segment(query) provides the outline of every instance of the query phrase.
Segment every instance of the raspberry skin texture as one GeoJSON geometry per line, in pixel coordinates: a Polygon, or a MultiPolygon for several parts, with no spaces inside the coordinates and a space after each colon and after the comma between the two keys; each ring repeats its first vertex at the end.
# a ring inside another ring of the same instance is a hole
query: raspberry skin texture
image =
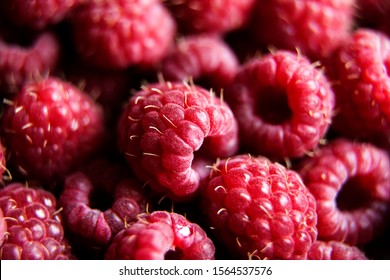
{"type": "Polygon", "coordinates": [[[313,244],[308,253],[307,260],[367,260],[367,258],[363,251],[361,251],[358,247],[349,245],[345,243],[336,241],[328,241],[328,242],[317,240],[313,244]]]}
{"type": "Polygon", "coordinates": [[[364,245],[382,233],[387,222],[390,208],[390,161],[386,152],[371,144],[355,142],[340,138],[330,142],[314,153],[312,157],[303,160],[299,172],[306,186],[316,199],[316,206],[318,217],[318,239],[325,241],[341,241],[350,245],[364,245]]]}
{"type": "Polygon", "coordinates": [[[341,136],[357,139],[361,141],[369,141],[383,148],[390,148],[390,143],[388,136],[390,129],[390,113],[389,109],[390,103],[390,78],[388,72],[390,65],[390,41],[389,37],[378,31],[360,28],[355,31],[347,42],[341,46],[339,50],[332,56],[328,63],[328,74],[331,79],[335,81],[333,87],[336,98],[336,113],[332,127],[341,136]]]}
{"type": "Polygon", "coordinates": [[[213,243],[202,228],[197,224],[191,222],[181,215],[173,212],[159,211],[150,212],[139,215],[139,221],[131,225],[117,234],[105,253],[105,259],[161,260],[168,259],[195,260],[214,260],[215,248],[213,243]]]}
{"type": "Polygon", "coordinates": [[[7,233],[3,244],[0,249],[0,259],[5,260],[19,259],[30,260],[43,260],[70,259],[74,258],[71,253],[71,249],[64,236],[64,230],[61,222],[62,220],[60,212],[57,208],[57,204],[56,199],[53,194],[35,185],[27,187],[20,183],[15,182],[8,185],[0,190],[0,208],[4,214],[4,218],[7,225],[7,233]]]}
{"type": "Polygon", "coordinates": [[[25,83],[47,76],[56,69],[60,57],[61,49],[58,39],[53,33],[45,32],[38,35],[29,46],[23,46],[16,43],[8,43],[0,34],[0,91],[12,96],[18,92],[25,83]]]}
{"type": "Polygon", "coordinates": [[[254,57],[241,67],[235,78],[225,91],[224,97],[231,108],[239,124],[240,130],[240,140],[244,150],[252,154],[261,155],[277,160],[290,157],[300,157],[317,146],[326,133],[331,123],[334,104],[334,93],[326,76],[311,64],[307,58],[288,51],[277,51],[260,57],[254,57]]]}
{"type": "Polygon", "coordinates": [[[215,235],[230,252],[236,254],[235,258],[262,259],[306,259],[307,253],[317,237],[317,231],[316,227],[317,217],[314,198],[305,187],[299,175],[295,171],[287,169],[280,164],[274,163],[264,157],[253,157],[249,155],[238,155],[216,162],[212,169],[209,182],[206,187],[202,189],[204,210],[209,219],[210,226],[215,228],[215,235]]]}
{"type": "Polygon", "coordinates": [[[186,36],[178,40],[177,44],[174,50],[163,59],[161,67],[161,72],[165,80],[172,81],[178,81],[193,80],[196,84],[201,85],[205,88],[211,88],[218,93],[222,89],[229,84],[235,75],[239,68],[239,62],[232,49],[219,36],[201,35],[193,35],[191,36],[186,36]]]}
{"type": "Polygon", "coordinates": [[[145,211],[146,205],[146,201],[140,190],[140,187],[136,181],[128,179],[124,179],[117,183],[111,194],[114,200],[111,206],[107,210],[103,210],[98,207],[92,208],[91,204],[94,202],[91,199],[92,194],[97,191],[96,187],[92,184],[88,177],[83,172],[75,172],[66,177],[64,184],[64,189],[60,197],[60,204],[63,209],[64,222],[67,228],[75,235],[83,239],[88,245],[101,248],[108,244],[114,236],[128,224],[136,221],[136,216],[145,211]]]}
{"type": "Polygon", "coordinates": [[[57,24],[64,20],[74,7],[78,5],[82,0],[12,0],[3,0],[0,8],[4,9],[6,15],[13,24],[24,27],[36,30],[42,30],[51,25],[57,24]]]}
{"type": "Polygon", "coordinates": [[[6,238],[7,229],[7,225],[6,221],[4,217],[4,214],[1,208],[0,209],[0,247],[2,246],[6,238]]]}
{"type": "Polygon", "coordinates": [[[72,32],[75,46],[80,55],[90,63],[104,69],[123,69],[131,66],[148,67],[153,66],[163,58],[172,44],[176,31],[176,26],[173,18],[166,8],[157,0],[115,0],[111,1],[91,1],[75,10],[74,15],[70,18],[73,28],[72,32]]]}
{"type": "Polygon", "coordinates": [[[322,59],[328,57],[349,35],[354,24],[355,0],[347,0],[343,1],[335,0],[314,0],[310,1],[284,0],[261,0],[256,2],[252,15],[252,19],[248,27],[251,31],[252,35],[258,43],[267,47],[272,46],[278,49],[297,50],[307,56],[312,60],[322,59]]]}
{"type": "Polygon", "coordinates": [[[101,108],[86,95],[73,85],[54,77],[49,78],[27,84],[15,97],[6,109],[2,118],[3,131],[5,142],[13,168],[28,178],[39,180],[47,188],[56,189],[63,177],[84,162],[96,151],[100,144],[104,130],[104,120],[101,108]]]}
{"type": "Polygon", "coordinates": [[[230,156],[238,150],[238,125],[228,105],[207,90],[195,85],[190,85],[178,82],[167,82],[151,84],[143,88],[132,96],[123,112],[118,124],[118,136],[119,146],[134,173],[141,181],[145,181],[158,193],[167,195],[174,200],[185,200],[193,198],[197,193],[202,175],[192,166],[195,151],[202,159],[230,156]]]}
{"type": "Polygon", "coordinates": [[[223,35],[231,31],[236,30],[244,26],[249,18],[250,13],[255,1],[256,0],[240,0],[242,1],[228,0],[223,1],[217,0],[189,0],[185,1],[169,0],[164,2],[175,18],[182,34],[186,34],[203,33],[223,35]]]}

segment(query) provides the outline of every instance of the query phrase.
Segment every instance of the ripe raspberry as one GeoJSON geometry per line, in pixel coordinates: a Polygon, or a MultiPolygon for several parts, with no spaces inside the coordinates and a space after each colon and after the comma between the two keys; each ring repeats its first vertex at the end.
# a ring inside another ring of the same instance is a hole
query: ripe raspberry
{"type": "Polygon", "coordinates": [[[310,194],[302,182],[300,176],[295,172],[286,168],[263,157],[252,157],[248,155],[236,155],[236,156],[216,162],[211,172],[209,184],[203,189],[205,211],[210,219],[210,226],[216,229],[215,236],[222,240],[222,244],[232,252],[237,253],[239,258],[280,259],[305,259],[308,251],[317,237],[315,203],[314,197],[310,194]]]}
{"type": "Polygon", "coordinates": [[[335,82],[333,86],[336,98],[336,113],[332,128],[343,136],[355,139],[357,138],[361,141],[368,141],[385,148],[390,147],[390,141],[388,136],[390,132],[390,78],[388,72],[390,65],[390,39],[382,33],[368,29],[357,29],[350,38],[332,57],[329,62],[329,75],[335,82]]]}
{"type": "Polygon", "coordinates": [[[124,68],[135,65],[140,66],[152,66],[162,59],[172,44],[176,29],[175,21],[159,0],[113,0],[111,1],[90,1],[76,9],[74,14],[71,19],[73,27],[74,42],[78,51],[88,62],[100,67],[117,69],[124,68]]]}
{"type": "Polygon", "coordinates": [[[167,0],[165,4],[177,21],[179,27],[184,34],[193,33],[209,33],[224,34],[242,27],[246,23],[248,19],[255,0],[240,0],[242,1],[228,0],[223,1],[217,0],[189,0],[185,1],[177,0],[167,0]]]}
{"type": "Polygon", "coordinates": [[[0,92],[2,91],[8,95],[17,93],[23,85],[32,80],[43,77],[48,76],[49,73],[56,68],[60,54],[60,46],[57,37],[51,33],[47,32],[38,35],[32,42],[30,45],[25,46],[14,43],[8,43],[6,39],[0,35],[0,92]]]}
{"type": "Polygon", "coordinates": [[[334,95],[329,82],[323,73],[317,69],[304,57],[288,51],[278,51],[263,56],[253,58],[246,63],[237,74],[231,85],[227,88],[225,97],[239,123],[240,131],[240,139],[245,149],[252,153],[266,156],[276,160],[282,159],[286,157],[301,157],[308,151],[316,147],[327,131],[331,121],[332,111],[334,104],[334,95]]]}
{"type": "Polygon", "coordinates": [[[146,181],[156,192],[166,194],[175,200],[189,199],[195,195],[199,186],[200,174],[191,166],[196,153],[207,158],[225,157],[233,154],[237,151],[238,143],[238,127],[235,119],[229,107],[210,92],[195,85],[189,85],[177,82],[168,83],[151,84],[133,95],[123,113],[118,123],[119,145],[132,169],[141,180],[146,181]]]}
{"type": "Polygon", "coordinates": [[[0,259],[31,259],[63,259],[74,258],[71,254],[70,248],[64,237],[64,231],[61,222],[61,218],[59,210],[57,210],[55,197],[50,193],[37,186],[31,186],[27,187],[20,183],[13,183],[0,190],[0,207],[4,214],[5,220],[7,224],[7,233],[3,244],[0,249],[0,259]]]}
{"type": "Polygon", "coordinates": [[[299,172],[305,184],[316,199],[318,222],[317,226],[319,239],[327,241],[342,241],[351,245],[363,245],[382,233],[387,220],[390,209],[390,161],[386,152],[370,144],[355,142],[343,139],[337,139],[315,152],[313,156],[304,160],[299,172]]]}
{"type": "Polygon", "coordinates": [[[314,60],[320,59],[328,56],[347,38],[353,27],[355,8],[354,6],[355,0],[313,0],[309,1],[283,0],[260,0],[256,2],[252,16],[252,21],[248,24],[252,34],[258,42],[266,47],[271,46],[281,49],[293,50],[298,49],[303,54],[314,60]]]}
{"type": "Polygon", "coordinates": [[[219,37],[207,35],[193,35],[185,37],[178,41],[176,47],[170,54],[166,56],[162,63],[161,70],[164,79],[171,81],[180,81],[193,79],[196,84],[201,85],[205,88],[213,88],[214,91],[218,92],[227,85],[232,80],[239,68],[239,63],[234,53],[226,43],[219,37]]]}
{"type": "Polygon", "coordinates": [[[328,242],[317,240],[310,249],[308,253],[307,259],[310,260],[368,260],[364,253],[357,247],[346,244],[342,242],[334,241],[328,241],[328,242]]]}
{"type": "Polygon", "coordinates": [[[13,100],[11,105],[7,108],[2,118],[3,130],[5,137],[5,143],[10,154],[10,160],[16,168],[29,178],[34,178],[46,183],[48,188],[57,188],[56,184],[69,172],[84,162],[87,158],[99,146],[104,129],[104,123],[101,109],[88,97],[71,84],[55,78],[49,78],[26,85],[13,100]]]}
{"type": "Polygon", "coordinates": [[[41,30],[51,25],[61,22],[76,5],[78,5],[81,0],[2,0],[0,7],[11,21],[16,25],[27,27],[32,29],[41,30]]]}
{"type": "Polygon", "coordinates": [[[139,215],[139,220],[117,234],[112,243],[107,249],[105,259],[145,259],[156,260],[171,259],[194,260],[210,260],[214,259],[215,249],[213,242],[209,239],[204,231],[198,224],[190,222],[183,216],[179,214],[162,211],[153,211],[155,212],[139,215]]]}
{"type": "MultiPolygon", "coordinates": [[[[144,212],[146,207],[146,200],[139,190],[141,188],[135,180],[122,180],[116,184],[115,189],[111,194],[114,200],[109,209],[101,210],[98,205],[97,208],[91,208],[94,201],[90,200],[93,193],[98,191],[85,174],[80,172],[70,174],[65,180],[64,187],[60,197],[60,204],[63,208],[63,216],[66,227],[90,246],[102,247],[108,243],[114,235],[125,227],[125,225],[135,221],[138,214],[144,212]]],[[[104,199],[107,200],[107,194],[104,199]]]]}

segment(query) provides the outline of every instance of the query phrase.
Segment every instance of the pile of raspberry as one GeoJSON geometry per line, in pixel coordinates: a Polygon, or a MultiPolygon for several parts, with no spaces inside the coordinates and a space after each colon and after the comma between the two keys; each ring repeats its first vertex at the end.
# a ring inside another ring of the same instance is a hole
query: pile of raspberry
{"type": "Polygon", "coordinates": [[[110,0],[3,0],[0,7],[0,259],[101,260],[125,259],[232,260],[377,260],[390,258],[390,30],[389,26],[390,6],[386,0],[287,0],[183,0],[110,0]]]}

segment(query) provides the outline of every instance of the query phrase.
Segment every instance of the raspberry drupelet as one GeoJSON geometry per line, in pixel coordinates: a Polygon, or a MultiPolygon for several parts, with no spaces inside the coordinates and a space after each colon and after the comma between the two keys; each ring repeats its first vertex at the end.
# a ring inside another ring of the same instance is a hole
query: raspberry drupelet
{"type": "Polygon", "coordinates": [[[198,190],[202,172],[193,167],[193,161],[203,157],[215,160],[215,158],[230,156],[238,150],[238,125],[229,106],[211,92],[195,85],[190,85],[179,82],[166,82],[148,85],[133,95],[124,110],[118,124],[118,136],[119,146],[134,173],[140,180],[145,181],[158,193],[167,195],[174,200],[184,200],[189,199],[196,195],[198,190]]]}
{"type": "Polygon", "coordinates": [[[38,260],[73,259],[70,246],[64,236],[64,230],[61,221],[61,213],[57,207],[56,199],[53,194],[45,190],[38,186],[26,186],[20,183],[14,182],[0,190],[0,208],[4,214],[4,220],[6,221],[7,231],[3,244],[0,248],[0,259],[5,260],[38,260]]]}
{"type": "Polygon", "coordinates": [[[334,104],[334,95],[330,83],[324,74],[307,60],[304,56],[288,51],[277,51],[258,57],[254,57],[244,64],[226,90],[224,96],[231,108],[239,124],[240,138],[243,150],[252,154],[263,155],[275,160],[280,160],[291,157],[300,157],[317,146],[326,133],[331,123],[334,104]]]}
{"type": "Polygon", "coordinates": [[[31,44],[26,46],[15,43],[9,43],[0,33],[0,91],[3,91],[7,95],[12,96],[18,92],[24,84],[49,75],[57,67],[60,56],[60,50],[61,48],[57,37],[53,33],[47,32],[39,34],[32,40],[31,44]]]}
{"type": "Polygon", "coordinates": [[[176,47],[163,59],[161,67],[161,72],[165,80],[172,81],[182,81],[191,79],[197,84],[205,88],[211,88],[217,93],[231,82],[239,68],[239,62],[233,51],[228,44],[223,41],[223,39],[217,36],[203,35],[194,35],[190,36],[186,36],[178,40],[176,47]]]}
{"type": "Polygon", "coordinates": [[[318,239],[326,241],[341,241],[351,245],[364,245],[375,238],[382,234],[388,220],[390,208],[390,161],[387,152],[367,143],[361,143],[339,138],[316,150],[313,156],[303,160],[299,172],[306,186],[315,198],[318,217],[318,239]]]}
{"type": "Polygon", "coordinates": [[[130,225],[118,233],[107,250],[105,256],[106,259],[162,260],[167,259],[196,260],[214,260],[215,248],[213,242],[199,225],[191,222],[181,215],[173,212],[159,211],[155,211],[150,213],[145,213],[138,216],[138,221],[130,225]]]}
{"type": "Polygon", "coordinates": [[[172,16],[159,0],[113,0],[111,1],[90,1],[75,10],[70,20],[73,27],[72,32],[75,46],[80,55],[91,64],[106,69],[123,69],[130,66],[151,67],[163,58],[172,44],[176,31],[176,25],[172,16]]]}
{"type": "Polygon", "coordinates": [[[85,162],[96,150],[100,146],[104,132],[104,122],[102,110],[92,99],[73,85],[57,78],[49,77],[49,78],[30,83],[24,86],[6,108],[1,118],[2,128],[9,158],[9,168],[30,179],[39,180],[45,188],[49,188],[54,191],[60,184],[66,174],[85,162]]]}
{"type": "Polygon", "coordinates": [[[251,22],[249,24],[250,33],[255,39],[255,41],[267,48],[269,47],[292,50],[298,49],[301,53],[307,56],[313,61],[320,60],[329,56],[349,35],[353,28],[355,8],[355,0],[313,0],[309,1],[285,0],[257,0],[253,9],[251,22]]]}
{"type": "Polygon", "coordinates": [[[222,246],[226,247],[235,258],[264,259],[306,259],[307,253],[317,238],[315,200],[303,184],[299,175],[295,171],[287,169],[280,164],[274,163],[263,157],[252,157],[248,155],[238,155],[218,161],[213,166],[208,184],[202,189],[204,212],[209,218],[209,225],[214,229],[216,238],[221,241],[222,246]]]}
{"type": "Polygon", "coordinates": [[[390,78],[388,73],[390,65],[390,38],[383,33],[370,29],[366,29],[358,28],[351,36],[347,42],[341,46],[329,60],[327,64],[328,74],[333,83],[333,87],[336,98],[336,113],[333,120],[332,127],[341,136],[357,139],[361,141],[368,141],[386,149],[390,147],[389,135],[390,131],[390,78]]]}

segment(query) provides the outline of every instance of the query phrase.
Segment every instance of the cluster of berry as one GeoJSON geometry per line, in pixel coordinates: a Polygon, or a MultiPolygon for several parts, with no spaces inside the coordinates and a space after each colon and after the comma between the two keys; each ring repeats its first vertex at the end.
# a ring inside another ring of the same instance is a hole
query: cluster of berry
{"type": "Polygon", "coordinates": [[[361,259],[381,259],[390,257],[390,30],[389,26],[390,4],[385,0],[225,0],[2,0],[0,4],[0,96],[2,100],[0,120],[0,259],[280,259],[284,260],[361,259]]]}

